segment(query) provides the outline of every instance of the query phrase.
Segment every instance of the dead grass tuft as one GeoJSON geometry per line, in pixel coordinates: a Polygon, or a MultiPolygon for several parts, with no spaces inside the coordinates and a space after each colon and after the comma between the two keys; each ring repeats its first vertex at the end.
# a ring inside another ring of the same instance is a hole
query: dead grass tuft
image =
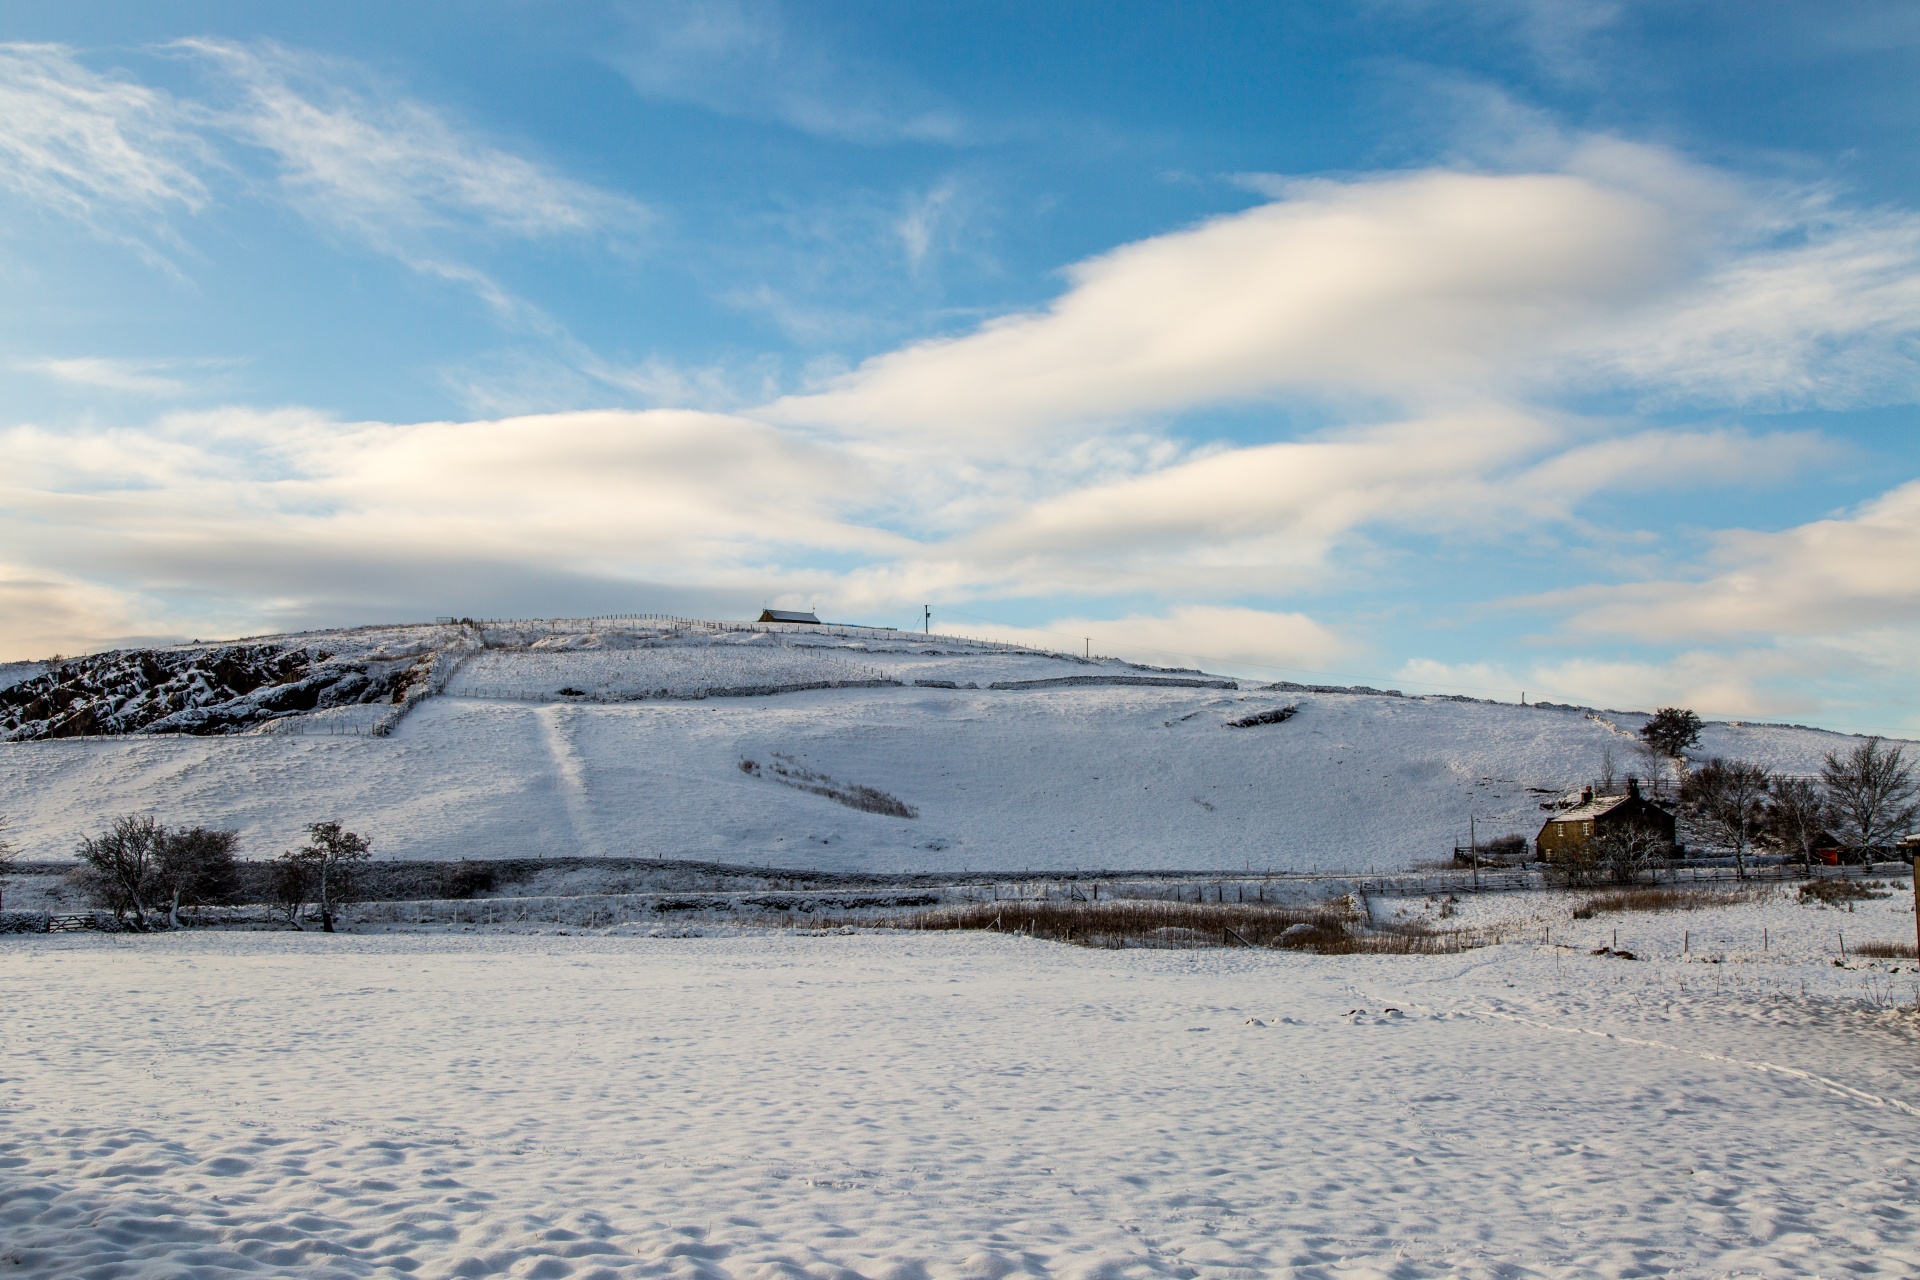
{"type": "Polygon", "coordinates": [[[1843,878],[1813,880],[1803,883],[1798,890],[1798,900],[1801,904],[1833,906],[1855,901],[1888,897],[1890,892],[1883,886],[1875,883],[1843,878]]]}
{"type": "Polygon", "coordinates": [[[1848,949],[1850,953],[1862,957],[1878,959],[1913,959],[1920,958],[1914,943],[1868,942],[1857,944],[1851,944],[1848,949]]]}
{"type": "Polygon", "coordinates": [[[1365,928],[1349,911],[1289,908],[1250,904],[1206,904],[1143,900],[1123,900],[1108,903],[1010,902],[968,904],[865,922],[878,927],[941,931],[996,931],[1091,947],[1119,949],[1129,947],[1184,949],[1245,946],[1303,951],[1318,954],[1451,954],[1486,945],[1495,938],[1479,930],[1435,930],[1412,922],[1365,928]]]}
{"type": "Polygon", "coordinates": [[[1573,914],[1576,919],[1586,919],[1598,914],[1635,912],[1689,911],[1714,908],[1754,900],[1766,891],[1760,888],[1676,887],[1626,889],[1594,895],[1577,905],[1573,914]]]}

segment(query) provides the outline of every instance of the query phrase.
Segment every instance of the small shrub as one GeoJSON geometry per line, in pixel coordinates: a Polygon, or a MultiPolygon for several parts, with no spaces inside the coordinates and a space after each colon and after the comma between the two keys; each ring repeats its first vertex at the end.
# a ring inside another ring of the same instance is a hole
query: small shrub
{"type": "Polygon", "coordinates": [[[1888,897],[1889,893],[1882,886],[1862,881],[1843,878],[1810,880],[1799,887],[1797,898],[1802,905],[1835,906],[1855,901],[1888,897]]]}
{"type": "Polygon", "coordinates": [[[1849,949],[1851,953],[1860,957],[1882,959],[1913,959],[1920,958],[1913,943],[1869,942],[1851,945],[1849,949]]]}
{"type": "Polygon", "coordinates": [[[861,811],[908,819],[918,818],[918,811],[900,799],[876,788],[863,785],[842,783],[825,774],[814,771],[776,752],[773,760],[766,765],[764,774],[759,763],[749,759],[740,761],[741,770],[754,776],[768,777],[785,785],[820,796],[861,811]]]}
{"type": "Polygon", "coordinates": [[[470,899],[480,893],[491,892],[496,884],[494,869],[486,863],[468,860],[463,860],[442,869],[440,875],[441,896],[446,899],[470,899]]]}
{"type": "Polygon", "coordinates": [[[1244,728],[1283,723],[1297,714],[1300,708],[1297,703],[1252,714],[1225,723],[1227,728],[1244,728]]]}

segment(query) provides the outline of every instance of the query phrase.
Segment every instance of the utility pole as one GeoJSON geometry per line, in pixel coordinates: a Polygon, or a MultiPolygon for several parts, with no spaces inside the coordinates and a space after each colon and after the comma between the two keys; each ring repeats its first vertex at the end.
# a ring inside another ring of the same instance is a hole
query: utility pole
{"type": "Polygon", "coordinates": [[[1477,831],[1475,824],[1475,817],[1470,812],[1470,847],[1473,872],[1473,887],[1477,891],[1479,887],[1478,880],[1477,831]]]}
{"type": "Polygon", "coordinates": [[[924,634],[930,634],[930,605],[923,605],[924,621],[924,634]]]}

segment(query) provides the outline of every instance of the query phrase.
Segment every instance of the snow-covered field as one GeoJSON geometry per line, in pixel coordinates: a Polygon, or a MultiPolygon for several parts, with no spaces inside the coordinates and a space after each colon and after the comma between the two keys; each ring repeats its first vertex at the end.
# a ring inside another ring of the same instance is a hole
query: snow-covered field
{"type": "Polygon", "coordinates": [[[47,664],[42,662],[23,661],[19,662],[0,663],[0,689],[8,688],[23,681],[35,678],[43,674],[47,668],[47,664]]]}
{"type": "Polygon", "coordinates": [[[1463,915],[1551,925],[1557,947],[1526,940],[1451,957],[1327,957],[1248,951],[1092,951],[995,935],[723,933],[701,938],[471,934],[70,936],[0,938],[0,1010],[9,1048],[0,1082],[0,1265],[19,1276],[411,1275],[425,1277],[1340,1277],[1913,1276],[1920,1265],[1920,1087],[1914,1017],[1883,1006],[1912,998],[1913,962],[1836,969],[1837,940],[1910,939],[1912,910],[1901,896],[1838,912],[1770,901],[1710,912],[1567,921],[1563,899],[1508,894],[1467,901],[1463,915]],[[1641,961],[1590,956],[1616,929],[1641,961]]]}
{"type": "MultiPolygon", "coordinates": [[[[903,635],[793,634],[488,634],[494,648],[462,660],[445,696],[425,698],[388,738],[360,736],[378,709],[347,707],[274,721],[258,732],[211,738],[125,736],[0,743],[0,807],[26,857],[69,857],[77,839],[124,812],[239,829],[244,855],[267,858],[296,842],[305,823],[335,818],[372,837],[377,856],[435,858],[571,854],[637,855],[863,871],[938,869],[1368,869],[1447,857],[1474,817],[1480,837],[1537,831],[1541,804],[1598,776],[1609,752],[1620,776],[1635,769],[1634,716],[1595,717],[1573,709],[1364,694],[1128,684],[1033,686],[1035,680],[1197,680],[1195,675],[903,635]],[[876,788],[917,812],[915,819],[857,810],[740,767],[776,758],[847,788],[876,788]],[[857,684],[876,677],[899,684],[686,700],[703,690],[814,683],[857,684]],[[1229,721],[1295,704],[1299,713],[1283,723],[1229,729],[1229,721]]],[[[1855,740],[1814,730],[1713,724],[1700,748],[1802,773],[1816,770],[1821,753],[1855,740]]]]}

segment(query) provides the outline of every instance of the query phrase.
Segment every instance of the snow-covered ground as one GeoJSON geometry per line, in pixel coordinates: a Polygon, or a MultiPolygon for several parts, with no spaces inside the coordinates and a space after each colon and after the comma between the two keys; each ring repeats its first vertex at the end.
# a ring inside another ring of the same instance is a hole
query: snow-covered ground
{"type": "Polygon", "coordinates": [[[47,664],[43,662],[27,661],[0,663],[0,689],[7,688],[24,681],[37,678],[47,670],[47,664]]]}
{"type": "MultiPolygon", "coordinates": [[[[125,736],[0,743],[0,806],[25,857],[69,857],[77,839],[124,812],[239,829],[245,855],[266,858],[296,842],[305,823],[335,818],[372,837],[377,856],[435,858],[573,854],[635,855],[864,871],[940,869],[1368,869],[1447,857],[1474,817],[1480,837],[1537,831],[1541,804],[1600,775],[1609,752],[1619,776],[1635,770],[1634,717],[1458,700],[1192,685],[1200,676],[900,633],[490,631],[488,651],[449,659],[449,695],[424,699],[388,738],[363,736],[377,709],[347,707],[272,721],[263,731],[215,738],[125,736]],[[861,811],[740,766],[778,759],[841,788],[875,788],[918,813],[913,819],[861,811]],[[825,683],[856,686],[874,678],[899,684],[697,699],[702,691],[825,683]],[[1229,721],[1295,704],[1299,713],[1283,723],[1229,729],[1229,721]],[[1054,685],[1060,680],[1189,682],[1054,685]]],[[[1700,749],[1804,773],[1850,738],[1817,730],[1712,724],[1700,749]]],[[[368,634],[398,647],[404,628],[368,634]]]]}
{"type": "MultiPolygon", "coordinates": [[[[1344,1277],[1911,1276],[1920,1270],[1920,1094],[1915,1017],[1885,1006],[1912,999],[1913,961],[1836,969],[1837,942],[1911,938],[1910,898],[1871,900],[1850,913],[1770,900],[1719,911],[1567,921],[1563,898],[1504,894],[1465,901],[1457,918],[1501,918],[1515,933],[1505,945],[1448,957],[1326,957],[1254,951],[1092,951],[995,935],[715,933],[706,937],[244,934],[0,938],[0,1014],[10,1049],[0,1081],[0,1259],[14,1275],[557,1277],[1344,1277]],[[1617,928],[1641,960],[1592,956],[1617,928]]],[[[1375,909],[1438,910],[1418,900],[1375,909]]]]}

